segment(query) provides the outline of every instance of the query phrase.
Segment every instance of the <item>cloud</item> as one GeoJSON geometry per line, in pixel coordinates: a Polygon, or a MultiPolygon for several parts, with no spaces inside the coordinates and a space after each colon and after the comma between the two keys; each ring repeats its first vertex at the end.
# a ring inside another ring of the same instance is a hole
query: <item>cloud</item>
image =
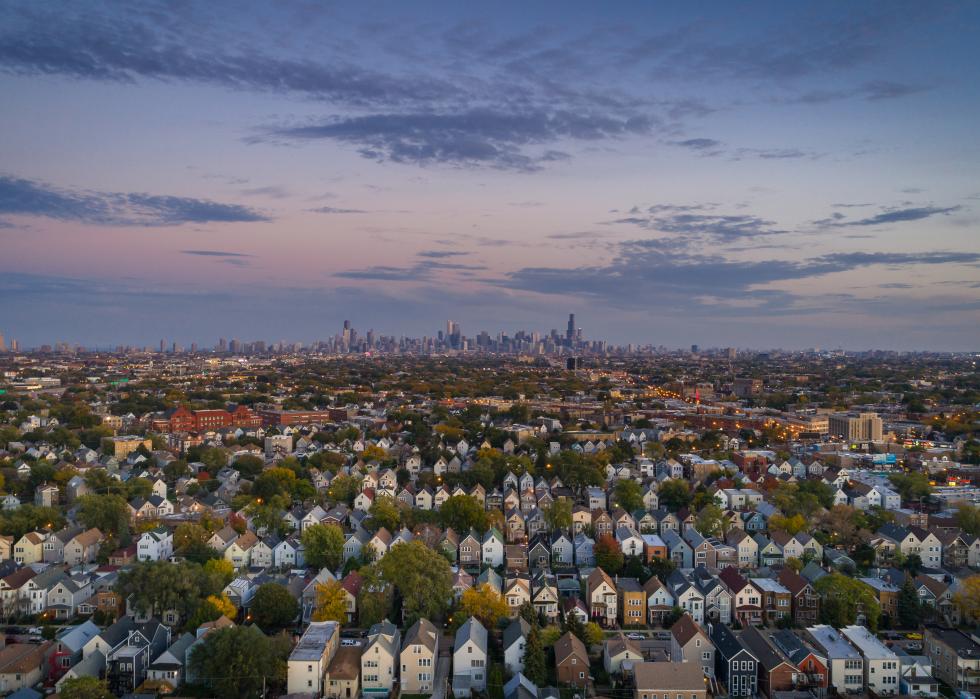
{"type": "Polygon", "coordinates": [[[252,255],[240,253],[224,251],[204,250],[180,250],[182,254],[197,256],[214,257],[243,258],[252,257],[252,255]]]}
{"type": "Polygon", "coordinates": [[[867,81],[859,86],[847,89],[825,90],[812,90],[802,94],[797,97],[784,100],[791,103],[810,104],[820,104],[849,99],[863,99],[869,101],[880,101],[900,98],[930,90],[930,86],[885,80],[867,81]]]}
{"type": "Polygon", "coordinates": [[[709,138],[692,138],[687,140],[674,141],[668,142],[672,145],[685,148],[707,155],[713,155],[721,152],[722,143],[717,140],[709,138]]]}
{"type": "MultiPolygon", "coordinates": [[[[361,269],[345,270],[334,274],[333,276],[344,279],[407,282],[428,282],[430,273],[442,271],[459,272],[484,271],[488,267],[481,265],[472,265],[441,262],[430,259],[424,259],[411,266],[402,267],[379,265],[361,269]]],[[[433,256],[420,254],[429,258],[433,256]]]]}
{"type": "MultiPolygon", "coordinates": [[[[684,205],[668,205],[653,205],[644,211],[636,206],[629,212],[634,215],[614,220],[609,223],[632,225],[648,230],[672,234],[682,237],[698,239],[708,239],[719,242],[728,242],[741,239],[786,233],[786,231],[775,227],[775,222],[751,215],[726,215],[694,212],[706,212],[716,206],[712,204],[684,205]]],[[[643,241],[645,245],[664,244],[663,240],[643,241]]]]}
{"type": "Polygon", "coordinates": [[[270,219],[253,209],[236,204],[225,204],[202,199],[134,193],[105,193],[59,189],[39,182],[7,176],[0,176],[0,214],[34,216],[41,216],[60,220],[103,225],[160,226],[175,226],[188,223],[237,222],[264,222],[270,219]]]}
{"type": "Polygon", "coordinates": [[[251,196],[263,196],[276,199],[282,199],[289,196],[289,192],[284,188],[276,186],[263,186],[265,187],[260,187],[241,190],[244,195],[251,196]]]}
{"type": "Polygon", "coordinates": [[[216,85],[232,89],[301,94],[312,98],[354,106],[389,105],[396,103],[428,103],[458,96],[458,89],[448,83],[426,76],[389,74],[373,71],[337,55],[322,63],[303,59],[278,58],[266,55],[252,46],[233,52],[223,52],[201,42],[191,44],[186,25],[173,32],[162,28],[169,24],[179,24],[180,18],[165,17],[165,9],[140,17],[138,12],[100,16],[97,12],[77,14],[63,8],[49,13],[23,11],[17,21],[9,21],[7,30],[0,35],[0,71],[29,75],[64,75],[76,78],[128,83],[140,78],[216,85]]]}
{"type": "Polygon", "coordinates": [[[876,215],[856,220],[848,221],[844,215],[836,212],[828,219],[823,219],[813,222],[817,225],[824,227],[857,227],[874,226],[923,220],[931,217],[948,215],[962,209],[959,205],[947,207],[936,207],[928,206],[922,207],[900,208],[887,209],[876,215]]]}
{"type": "Polygon", "coordinates": [[[312,209],[309,209],[310,212],[325,214],[365,214],[370,212],[365,210],[333,207],[329,206],[325,206],[312,209]]]}
{"type": "Polygon", "coordinates": [[[266,130],[267,137],[296,142],[326,139],[354,145],[362,156],[373,160],[421,165],[446,164],[465,166],[485,166],[500,169],[526,171],[538,170],[546,163],[566,159],[569,155],[545,146],[559,140],[590,141],[648,133],[654,127],[651,118],[642,115],[622,116],[564,111],[531,110],[510,112],[486,108],[480,108],[452,113],[420,112],[374,114],[365,116],[339,117],[309,125],[276,127],[266,130]]]}
{"type": "Polygon", "coordinates": [[[469,255],[471,253],[460,251],[423,251],[416,254],[420,257],[438,259],[456,257],[469,255]]]}

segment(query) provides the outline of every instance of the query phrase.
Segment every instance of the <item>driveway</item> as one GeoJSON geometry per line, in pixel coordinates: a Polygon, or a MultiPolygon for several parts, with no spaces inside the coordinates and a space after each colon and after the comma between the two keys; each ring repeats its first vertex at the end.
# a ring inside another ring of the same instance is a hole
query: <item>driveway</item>
{"type": "Polygon", "coordinates": [[[448,692],[448,687],[451,659],[451,655],[440,655],[438,658],[431,699],[446,699],[448,692]]]}

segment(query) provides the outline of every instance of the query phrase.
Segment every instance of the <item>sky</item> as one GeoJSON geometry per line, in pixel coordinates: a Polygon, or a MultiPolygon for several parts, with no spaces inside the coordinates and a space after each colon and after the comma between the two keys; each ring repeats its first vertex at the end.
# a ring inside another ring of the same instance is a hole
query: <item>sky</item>
{"type": "Polygon", "coordinates": [[[344,319],[380,334],[431,336],[454,318],[464,333],[561,329],[572,312],[586,339],[702,347],[980,350],[980,4],[973,2],[498,2],[26,2],[0,5],[0,332],[26,346],[65,341],[89,345],[216,342],[218,337],[306,342],[335,335],[344,319]]]}

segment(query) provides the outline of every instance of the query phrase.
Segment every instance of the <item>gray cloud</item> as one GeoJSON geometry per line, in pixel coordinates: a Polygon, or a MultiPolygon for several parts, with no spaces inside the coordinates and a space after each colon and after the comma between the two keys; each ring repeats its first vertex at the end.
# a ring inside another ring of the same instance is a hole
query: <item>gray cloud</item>
{"type": "Polygon", "coordinates": [[[456,257],[469,255],[471,253],[460,251],[423,251],[416,254],[420,257],[438,259],[456,257]]]}
{"type": "MultiPolygon", "coordinates": [[[[782,229],[777,228],[775,222],[750,215],[725,215],[709,213],[691,213],[709,211],[716,206],[712,204],[699,204],[697,205],[657,205],[649,207],[644,211],[635,206],[630,212],[631,216],[614,220],[610,223],[632,225],[648,230],[674,234],[680,237],[704,239],[725,242],[748,238],[785,233],[782,229]]],[[[644,241],[648,244],[661,244],[665,241],[644,241]]]]}
{"type": "Polygon", "coordinates": [[[308,210],[311,212],[325,214],[365,214],[369,211],[358,209],[342,208],[326,206],[308,210]]]}
{"type": "Polygon", "coordinates": [[[195,256],[214,257],[237,258],[247,258],[252,256],[248,254],[224,251],[206,250],[181,250],[180,252],[183,254],[195,256]]]}
{"type": "Polygon", "coordinates": [[[877,80],[867,82],[854,88],[834,90],[812,90],[785,101],[796,103],[809,104],[821,104],[835,101],[855,98],[871,101],[877,101],[895,99],[927,91],[932,87],[923,85],[903,83],[885,80],[877,80]]]}
{"type": "MultiPolygon", "coordinates": [[[[848,220],[841,212],[836,212],[829,218],[817,220],[813,224],[823,227],[865,227],[923,220],[935,216],[945,216],[963,209],[959,205],[947,207],[936,207],[930,206],[887,209],[876,215],[855,220],[848,220]]],[[[835,205],[839,207],[844,205],[835,205]]]]}
{"type": "MultiPolygon", "coordinates": [[[[403,267],[379,265],[362,269],[346,270],[333,274],[339,278],[357,280],[422,282],[428,281],[427,275],[440,271],[460,272],[483,271],[488,268],[483,265],[469,265],[465,264],[440,262],[432,259],[424,259],[410,266],[403,267]]],[[[420,253],[420,256],[430,258],[433,256],[420,253]]]]}
{"type": "Polygon", "coordinates": [[[269,220],[266,216],[248,207],[193,198],[132,193],[106,193],[64,190],[30,180],[0,175],[0,214],[40,216],[61,220],[104,225],[173,226],[188,223],[233,222],[260,222],[269,220]]]}
{"type": "Polygon", "coordinates": [[[380,114],[345,118],[339,117],[317,124],[271,128],[265,133],[269,137],[295,142],[325,139],[354,145],[362,156],[375,160],[426,165],[438,163],[528,171],[540,169],[545,163],[566,159],[568,154],[545,147],[550,143],[565,139],[575,141],[591,141],[647,133],[654,127],[651,118],[639,115],[621,117],[595,113],[535,110],[512,112],[481,108],[453,113],[420,112],[380,114]]]}

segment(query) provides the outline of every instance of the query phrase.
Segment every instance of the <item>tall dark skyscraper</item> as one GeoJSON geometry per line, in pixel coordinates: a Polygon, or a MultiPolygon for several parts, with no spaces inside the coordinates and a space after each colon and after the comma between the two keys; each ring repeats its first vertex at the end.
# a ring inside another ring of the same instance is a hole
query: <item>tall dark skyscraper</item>
{"type": "Polygon", "coordinates": [[[575,317],[574,313],[569,314],[569,318],[567,326],[566,337],[568,344],[572,344],[575,338],[575,317]]]}

